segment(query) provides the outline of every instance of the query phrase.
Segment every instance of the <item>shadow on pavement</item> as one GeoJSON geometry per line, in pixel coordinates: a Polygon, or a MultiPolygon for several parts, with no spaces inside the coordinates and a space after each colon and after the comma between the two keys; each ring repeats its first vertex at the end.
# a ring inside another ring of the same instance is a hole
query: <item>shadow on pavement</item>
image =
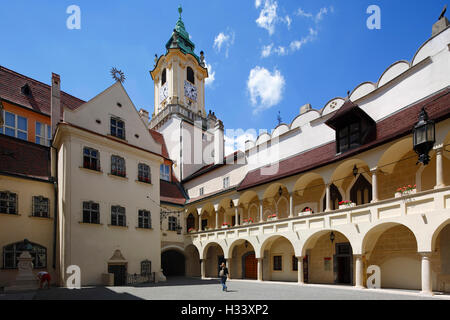
{"type": "Polygon", "coordinates": [[[167,281],[163,282],[153,283],[148,283],[135,285],[132,287],[155,287],[176,286],[184,286],[201,285],[220,284],[220,279],[212,279],[202,280],[201,278],[183,277],[179,276],[175,276],[173,277],[167,277],[167,281]]]}
{"type": "Polygon", "coordinates": [[[41,290],[37,291],[33,299],[34,300],[142,300],[142,299],[133,295],[126,293],[118,293],[111,290],[105,287],[94,287],[90,288],[73,289],[61,288],[52,288],[49,290],[41,290]]]}

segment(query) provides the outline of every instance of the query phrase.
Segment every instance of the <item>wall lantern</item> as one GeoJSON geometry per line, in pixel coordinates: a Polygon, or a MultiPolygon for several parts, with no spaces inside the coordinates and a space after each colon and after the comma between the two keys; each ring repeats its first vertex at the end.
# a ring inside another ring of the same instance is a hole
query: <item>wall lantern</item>
{"type": "Polygon", "coordinates": [[[281,197],[283,192],[282,188],[280,185],[278,192],[279,196],[281,197]]]}
{"type": "Polygon", "coordinates": [[[247,247],[248,249],[248,241],[246,240],[244,245],[246,249],[247,247]]]}
{"type": "Polygon", "coordinates": [[[333,243],[335,239],[335,235],[334,232],[331,232],[330,237],[330,241],[333,243]]]}
{"type": "Polygon", "coordinates": [[[429,120],[428,114],[423,107],[419,115],[419,119],[418,123],[414,126],[413,131],[413,149],[419,156],[417,164],[420,163],[426,165],[429,163],[430,159],[429,153],[432,149],[434,145],[435,141],[435,124],[433,120],[429,120]]]}
{"type": "Polygon", "coordinates": [[[355,165],[352,171],[355,178],[356,178],[356,177],[358,174],[358,169],[356,165],[355,165]]]}
{"type": "Polygon", "coordinates": [[[233,206],[233,202],[234,201],[230,200],[230,208],[234,207],[233,206]]]}

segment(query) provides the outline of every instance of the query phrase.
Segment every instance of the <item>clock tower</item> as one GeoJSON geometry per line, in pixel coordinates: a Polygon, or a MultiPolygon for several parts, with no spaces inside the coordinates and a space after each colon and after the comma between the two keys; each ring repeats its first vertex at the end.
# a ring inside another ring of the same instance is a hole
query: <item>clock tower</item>
{"type": "Polygon", "coordinates": [[[210,110],[208,115],[205,110],[205,80],[208,76],[208,71],[205,65],[203,50],[199,57],[195,52],[195,46],[186,30],[181,17],[182,10],[181,5],[178,9],[179,16],[170,38],[165,46],[167,52],[160,56],[155,56],[155,67],[150,73],[154,83],[154,110],[149,126],[163,135],[170,157],[174,162],[174,174],[180,181],[205,165],[211,163],[218,154],[223,156],[223,125],[210,110]],[[220,141],[215,143],[222,146],[222,150],[215,152],[213,148],[215,137],[222,137],[220,141]],[[218,134],[216,130],[221,130],[222,134],[218,134]]]}

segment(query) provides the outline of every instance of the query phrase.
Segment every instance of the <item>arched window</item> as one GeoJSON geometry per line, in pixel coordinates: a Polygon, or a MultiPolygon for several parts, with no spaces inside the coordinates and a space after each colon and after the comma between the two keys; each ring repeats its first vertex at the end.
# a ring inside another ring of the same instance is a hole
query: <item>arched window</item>
{"type": "Polygon", "coordinates": [[[187,226],[187,231],[191,229],[191,228],[195,229],[195,219],[193,215],[192,214],[188,214],[190,215],[187,217],[186,228],[187,226]]]}
{"type": "Polygon", "coordinates": [[[165,68],[162,72],[161,81],[161,86],[165,84],[166,82],[166,70],[165,68]]]}
{"type": "Polygon", "coordinates": [[[193,68],[187,67],[187,80],[193,84],[195,84],[194,73],[195,72],[191,69],[193,68]]]}
{"type": "Polygon", "coordinates": [[[371,202],[372,200],[372,187],[371,185],[364,176],[361,173],[351,189],[350,194],[350,200],[358,205],[366,204],[371,202]]]}
{"type": "MultiPolygon", "coordinates": [[[[338,188],[333,184],[330,187],[331,202],[331,206],[330,210],[337,210],[339,207],[339,202],[343,201],[342,200],[342,197],[340,193],[338,188]]],[[[323,211],[327,210],[326,209],[326,193],[323,199],[323,211]]]]}
{"type": "MultiPolygon", "coordinates": [[[[16,269],[18,261],[19,256],[21,255],[25,248],[25,244],[23,241],[8,245],[3,248],[3,269],[16,269]]],[[[30,242],[32,248],[30,254],[33,260],[32,261],[34,268],[47,268],[47,252],[46,248],[40,245],[30,242]]]]}

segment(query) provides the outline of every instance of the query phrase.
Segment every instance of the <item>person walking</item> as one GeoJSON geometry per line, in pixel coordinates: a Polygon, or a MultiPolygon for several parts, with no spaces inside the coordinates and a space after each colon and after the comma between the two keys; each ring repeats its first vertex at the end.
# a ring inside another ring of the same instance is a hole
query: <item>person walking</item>
{"type": "Polygon", "coordinates": [[[40,289],[42,289],[44,284],[46,284],[48,290],[49,288],[50,290],[50,284],[51,278],[49,273],[45,271],[42,271],[37,274],[37,278],[39,279],[40,283],[40,289]]]}
{"type": "Polygon", "coordinates": [[[226,292],[227,292],[226,280],[227,280],[229,274],[228,269],[223,261],[222,264],[220,266],[219,276],[221,281],[222,286],[222,290],[226,292]]]}

